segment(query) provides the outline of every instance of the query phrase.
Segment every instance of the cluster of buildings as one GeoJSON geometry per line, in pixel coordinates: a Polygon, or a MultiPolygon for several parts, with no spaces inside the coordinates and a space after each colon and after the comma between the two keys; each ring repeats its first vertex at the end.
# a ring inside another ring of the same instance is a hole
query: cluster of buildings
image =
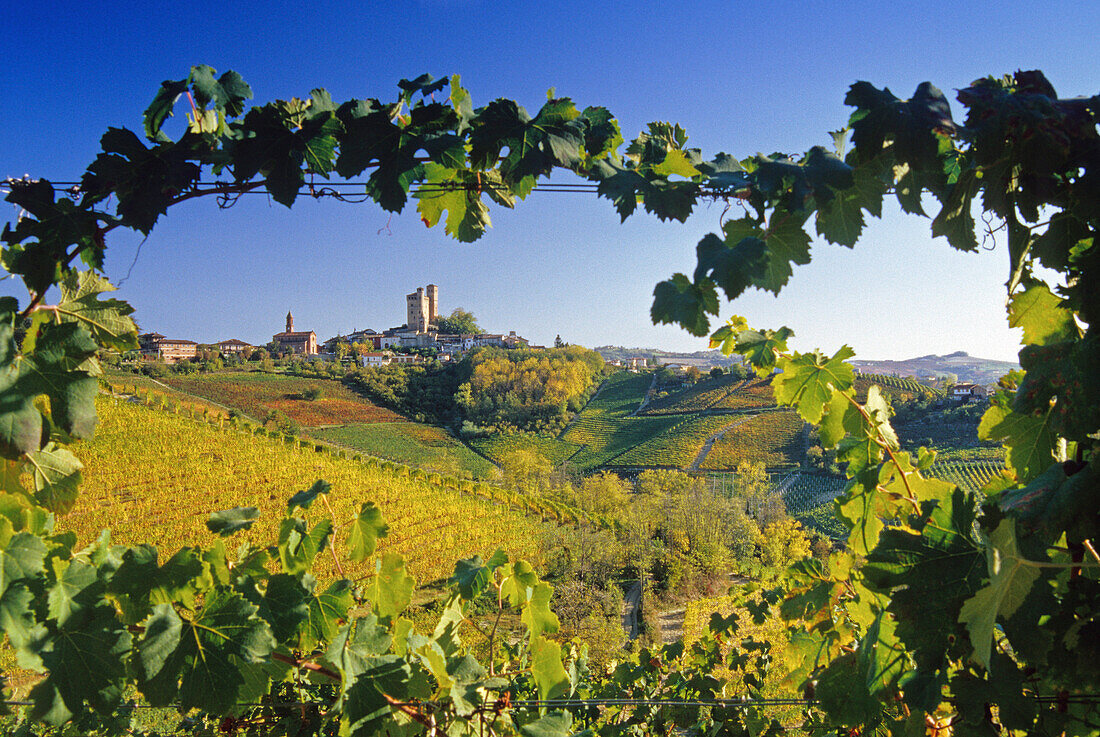
{"type": "MultiPolygon", "coordinates": [[[[293,314],[288,312],[284,331],[274,334],[270,343],[263,347],[282,354],[332,359],[341,355],[341,345],[347,345],[346,353],[357,357],[363,366],[378,366],[393,363],[415,363],[424,360],[419,354],[409,354],[410,350],[434,350],[442,361],[452,360],[477,347],[490,346],[508,348],[540,347],[529,345],[528,341],[512,331],[507,334],[483,333],[457,334],[441,333],[434,327],[438,316],[439,288],[433,283],[406,296],[406,324],[379,332],[369,329],[336,336],[320,343],[314,331],[295,331],[293,314]]],[[[171,363],[196,358],[201,346],[192,340],[170,339],[157,333],[147,333],[138,337],[142,356],[171,363]]],[[[241,354],[248,355],[256,347],[237,339],[230,339],[208,346],[224,355],[241,354]]]]}

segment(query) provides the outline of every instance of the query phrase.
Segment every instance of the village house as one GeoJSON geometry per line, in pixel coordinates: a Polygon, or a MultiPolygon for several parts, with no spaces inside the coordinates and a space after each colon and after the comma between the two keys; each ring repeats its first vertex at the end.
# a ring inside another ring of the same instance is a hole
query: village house
{"type": "Polygon", "coordinates": [[[183,339],[170,339],[158,333],[147,333],[139,336],[139,345],[142,356],[151,359],[159,359],[169,363],[173,363],[194,358],[197,354],[198,344],[194,341],[183,339]]]}
{"type": "Polygon", "coordinates": [[[969,383],[961,383],[953,386],[950,393],[950,397],[955,401],[968,402],[973,402],[983,400],[987,395],[987,391],[985,386],[969,383]]]}
{"type": "Polygon", "coordinates": [[[240,354],[244,354],[250,351],[254,347],[243,341],[234,338],[218,342],[216,345],[219,351],[223,355],[240,354]]]}

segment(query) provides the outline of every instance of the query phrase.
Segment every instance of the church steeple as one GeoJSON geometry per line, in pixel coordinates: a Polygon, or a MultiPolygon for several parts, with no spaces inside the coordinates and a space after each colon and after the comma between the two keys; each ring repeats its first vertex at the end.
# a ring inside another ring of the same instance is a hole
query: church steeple
{"type": "Polygon", "coordinates": [[[286,332],[290,333],[294,332],[293,323],[293,316],[289,310],[286,319],[286,332]]]}

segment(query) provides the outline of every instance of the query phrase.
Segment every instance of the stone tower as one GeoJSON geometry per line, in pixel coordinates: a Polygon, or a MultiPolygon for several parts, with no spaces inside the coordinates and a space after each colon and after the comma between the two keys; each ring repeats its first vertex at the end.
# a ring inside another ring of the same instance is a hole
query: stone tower
{"type": "Polygon", "coordinates": [[[433,284],[429,284],[426,289],[428,312],[428,317],[427,321],[429,325],[435,321],[438,315],[438,286],[433,284]]]}
{"type": "Polygon", "coordinates": [[[429,284],[426,289],[418,286],[416,292],[406,295],[407,307],[407,319],[406,323],[409,329],[420,333],[427,332],[429,325],[434,321],[438,314],[438,287],[433,284],[429,284]]]}
{"type": "Polygon", "coordinates": [[[286,319],[286,331],[284,332],[290,333],[294,332],[293,321],[293,316],[289,310],[286,319]]]}

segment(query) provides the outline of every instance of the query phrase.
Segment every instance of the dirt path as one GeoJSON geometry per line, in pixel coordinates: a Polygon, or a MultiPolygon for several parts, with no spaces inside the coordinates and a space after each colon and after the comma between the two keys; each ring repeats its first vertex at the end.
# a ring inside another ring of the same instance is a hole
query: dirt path
{"type": "Polygon", "coordinates": [[[687,470],[690,472],[698,471],[700,466],[710,451],[714,443],[730,430],[754,417],[756,415],[744,415],[744,416],[724,427],[706,440],[700,450],[693,462],[687,470]]]}
{"type": "Polygon", "coordinates": [[[681,607],[663,612],[658,616],[661,643],[667,644],[675,642],[683,637],[683,629],[685,613],[686,609],[681,607]]]}
{"type": "Polygon", "coordinates": [[[624,594],[622,610],[622,625],[628,640],[633,640],[637,638],[639,633],[639,616],[642,588],[639,580],[624,594]]]}
{"type": "Polygon", "coordinates": [[[650,385],[637,408],[631,412],[629,416],[637,416],[648,405],[650,397],[657,383],[657,374],[655,371],[650,385]]]}

